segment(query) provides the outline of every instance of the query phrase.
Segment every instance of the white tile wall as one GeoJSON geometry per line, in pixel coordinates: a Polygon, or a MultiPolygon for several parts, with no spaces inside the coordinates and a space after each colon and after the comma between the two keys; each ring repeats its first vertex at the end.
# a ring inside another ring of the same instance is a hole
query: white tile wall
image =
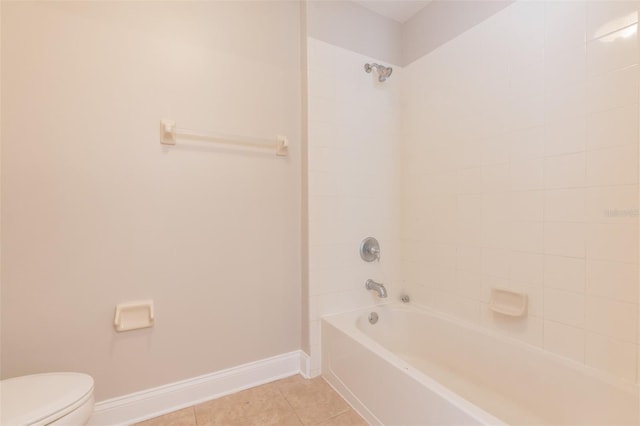
{"type": "MultiPolygon", "coordinates": [[[[509,155],[511,163],[536,159],[543,157],[544,153],[544,126],[538,126],[511,132],[505,134],[509,144],[509,155]]],[[[542,176],[542,172],[540,172],[540,180],[542,176]]]]}
{"type": "Polygon", "coordinates": [[[482,268],[482,250],[478,247],[474,247],[458,246],[456,252],[456,266],[457,270],[477,273],[481,272],[482,268]]]}
{"type": "MultiPolygon", "coordinates": [[[[632,66],[593,76],[587,80],[587,90],[586,107],[588,112],[604,111],[610,109],[629,105],[637,103],[638,81],[638,64],[632,66]]],[[[611,42],[617,42],[617,39],[611,42]]]]}
{"type": "Polygon", "coordinates": [[[588,149],[602,148],[620,145],[635,146],[638,139],[638,131],[637,120],[639,115],[638,104],[634,104],[626,106],[589,114],[587,118],[587,124],[586,141],[588,149]]]}
{"type": "Polygon", "coordinates": [[[406,68],[402,186],[402,226],[403,288],[410,290],[413,300],[465,318],[630,381],[638,381],[640,343],[638,263],[638,183],[639,83],[638,1],[517,2],[406,68]],[[490,287],[504,287],[528,293],[531,303],[527,319],[511,319],[489,312],[487,305],[490,287]],[[450,260],[446,265],[431,262],[432,252],[423,248],[432,244],[446,245],[450,260]]]}
{"type": "MultiPolygon", "coordinates": [[[[379,303],[380,299],[363,287],[368,278],[385,283],[392,298],[397,294],[399,260],[399,171],[400,151],[399,84],[402,78],[402,69],[394,66],[392,77],[383,84],[377,82],[373,76],[364,72],[364,63],[379,61],[308,37],[308,50],[309,154],[308,160],[309,242],[309,268],[311,373],[315,375],[320,373],[320,318],[324,315],[346,311],[379,303]],[[372,263],[361,261],[358,251],[361,239],[374,235],[381,244],[381,261],[372,263]]],[[[414,189],[423,194],[435,195],[438,202],[438,209],[422,209],[422,203],[415,204],[411,216],[411,235],[427,235],[431,227],[456,211],[456,187],[455,172],[443,175],[441,164],[433,162],[425,168],[435,173],[432,179],[423,179],[414,189]]],[[[413,269],[409,263],[406,272],[417,281],[427,273],[440,277],[439,282],[446,283],[446,270],[423,269],[419,264],[413,269]]],[[[429,263],[435,266],[447,261],[444,252],[434,249],[429,256],[435,258],[429,263]]],[[[445,150],[438,152],[455,160],[453,153],[445,150]]],[[[454,249],[450,253],[452,266],[457,255],[454,249]]],[[[422,171],[424,164],[415,164],[422,171]]],[[[444,232],[440,238],[448,238],[444,232]]]]}
{"type": "Polygon", "coordinates": [[[381,85],[362,72],[362,63],[376,60],[312,39],[308,39],[309,107],[310,298],[312,370],[319,373],[319,318],[323,315],[361,307],[380,301],[363,288],[366,278],[387,282],[393,294],[408,291],[416,303],[434,307],[630,381],[638,381],[640,366],[640,335],[638,267],[638,146],[640,117],[638,92],[640,85],[637,1],[518,2],[402,70],[395,66],[393,77],[381,85]],[[529,294],[528,316],[523,319],[506,318],[490,311],[487,306],[491,287],[503,287],[529,294]],[[359,240],[373,234],[382,242],[383,260],[378,264],[363,264],[357,253],[359,240]]]}
{"type": "Polygon", "coordinates": [[[564,256],[571,257],[576,257],[580,258],[585,256],[586,225],[582,223],[566,222],[545,222],[544,227],[544,253],[550,255],[564,256]]]}
{"type": "Polygon", "coordinates": [[[637,183],[638,168],[637,163],[637,145],[624,145],[620,146],[600,149],[588,152],[587,159],[587,184],[590,186],[601,186],[616,185],[633,184],[637,183]]]}
{"type": "Polygon", "coordinates": [[[618,340],[599,334],[588,332],[587,334],[585,355],[587,365],[606,371],[616,376],[630,380],[635,376],[637,366],[636,362],[637,352],[637,346],[629,343],[618,340]]]}
{"type": "Polygon", "coordinates": [[[574,327],[553,321],[549,320],[544,320],[544,348],[551,351],[575,360],[580,362],[584,362],[585,350],[585,329],[574,327]]]}
{"type": "Polygon", "coordinates": [[[586,117],[582,115],[577,117],[564,120],[554,121],[549,122],[545,127],[545,135],[544,154],[547,156],[552,156],[565,154],[578,153],[585,150],[586,140],[586,117]]]}
{"type": "Polygon", "coordinates": [[[508,261],[509,251],[505,249],[483,248],[481,254],[482,274],[503,278],[508,278],[509,274],[509,265],[508,261]]]}
{"type": "Polygon", "coordinates": [[[500,230],[505,229],[510,236],[510,243],[509,248],[516,251],[532,252],[537,253],[542,253],[544,245],[544,228],[542,222],[514,222],[516,221],[510,223],[510,227],[507,227],[502,224],[498,224],[500,230]]]}
{"type": "Polygon", "coordinates": [[[530,253],[514,251],[510,251],[509,268],[509,278],[516,282],[531,283],[529,284],[542,285],[544,278],[544,256],[537,253],[530,253]]]}
{"type": "Polygon", "coordinates": [[[545,49],[550,50],[555,50],[584,44],[586,35],[586,4],[582,2],[549,1],[544,3],[545,39],[545,49]]]}
{"type": "Polygon", "coordinates": [[[513,220],[524,222],[531,221],[543,221],[544,215],[544,193],[541,191],[513,191],[510,193],[511,207],[510,214],[513,220]]]}
{"type": "Polygon", "coordinates": [[[544,173],[545,188],[549,189],[553,189],[577,187],[582,187],[585,185],[586,171],[586,154],[583,152],[574,154],[546,157],[544,173]]]}
{"type": "Polygon", "coordinates": [[[596,39],[638,22],[638,1],[606,1],[604,2],[587,2],[587,36],[588,40],[596,39]]]}
{"type": "Polygon", "coordinates": [[[545,92],[550,93],[554,93],[566,90],[567,87],[583,87],[586,82],[586,65],[585,61],[586,51],[586,46],[582,44],[558,50],[551,49],[546,52],[544,62],[545,92]]]}
{"type": "Polygon", "coordinates": [[[547,190],[544,195],[544,220],[554,222],[585,222],[585,206],[586,190],[583,188],[573,188],[571,189],[547,190]]]}
{"type": "Polygon", "coordinates": [[[626,224],[608,223],[606,224],[591,224],[587,230],[587,239],[586,250],[589,259],[603,259],[624,262],[637,262],[638,251],[637,224],[626,224]]]}
{"type": "Polygon", "coordinates": [[[587,296],[585,314],[587,328],[592,331],[632,343],[636,343],[637,335],[637,304],[612,300],[600,297],[587,296]]]}
{"type": "Polygon", "coordinates": [[[577,327],[583,327],[585,322],[585,298],[583,294],[549,288],[545,288],[544,293],[544,317],[557,322],[577,327]]]}
{"type": "Polygon", "coordinates": [[[605,73],[630,66],[638,63],[637,34],[637,23],[631,26],[623,28],[603,37],[590,41],[587,45],[586,68],[588,76],[592,76],[605,73]]]}
{"type": "Polygon", "coordinates": [[[588,295],[610,298],[614,300],[630,302],[637,300],[639,291],[637,283],[638,277],[638,265],[634,262],[627,263],[601,260],[589,259],[586,263],[586,280],[586,291],[588,295]]]}
{"type": "Polygon", "coordinates": [[[544,284],[546,288],[561,290],[577,293],[585,293],[585,259],[551,255],[545,256],[544,273],[544,284]]]}
{"type": "Polygon", "coordinates": [[[586,189],[585,207],[586,220],[591,223],[628,223],[632,224],[637,223],[638,191],[639,189],[637,185],[621,185],[617,186],[595,187],[586,189]]]}

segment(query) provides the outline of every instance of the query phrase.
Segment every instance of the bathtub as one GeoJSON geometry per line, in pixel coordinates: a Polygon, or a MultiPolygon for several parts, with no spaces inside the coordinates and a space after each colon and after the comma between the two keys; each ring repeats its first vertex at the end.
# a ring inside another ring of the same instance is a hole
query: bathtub
{"type": "Polygon", "coordinates": [[[322,375],[371,424],[394,425],[460,425],[483,424],[540,425],[640,425],[640,396],[637,385],[617,381],[590,368],[474,325],[451,318],[437,312],[408,305],[389,304],[354,312],[324,317],[321,325],[322,347],[322,375]],[[378,316],[378,322],[370,325],[369,316],[374,311],[378,316]]]}

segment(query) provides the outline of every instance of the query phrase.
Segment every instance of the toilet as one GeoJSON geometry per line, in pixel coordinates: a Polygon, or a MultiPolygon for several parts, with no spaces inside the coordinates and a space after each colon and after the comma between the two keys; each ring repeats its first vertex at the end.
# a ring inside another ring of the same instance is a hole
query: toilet
{"type": "Polygon", "coordinates": [[[16,377],[0,381],[0,425],[20,426],[27,425],[86,425],[93,411],[94,405],[94,382],[92,377],[86,374],[69,372],[56,372],[16,377]]]}

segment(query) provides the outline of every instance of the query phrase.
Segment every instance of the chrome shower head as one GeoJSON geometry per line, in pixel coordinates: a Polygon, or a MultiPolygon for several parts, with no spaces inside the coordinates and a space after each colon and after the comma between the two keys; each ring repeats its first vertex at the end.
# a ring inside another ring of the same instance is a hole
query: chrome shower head
{"type": "Polygon", "coordinates": [[[383,66],[375,63],[370,64],[364,64],[364,68],[367,73],[371,73],[374,68],[378,75],[378,82],[384,82],[392,73],[392,68],[383,66]]]}

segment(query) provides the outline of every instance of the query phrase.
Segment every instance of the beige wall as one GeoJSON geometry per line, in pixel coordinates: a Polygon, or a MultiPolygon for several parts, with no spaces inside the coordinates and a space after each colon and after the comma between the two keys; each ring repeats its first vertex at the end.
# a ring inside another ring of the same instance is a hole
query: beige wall
{"type": "Polygon", "coordinates": [[[301,348],[306,354],[310,354],[309,299],[309,263],[308,238],[309,234],[308,219],[308,211],[309,206],[308,199],[308,123],[309,119],[308,114],[308,86],[307,69],[308,65],[307,54],[307,6],[306,2],[300,2],[300,13],[301,31],[300,35],[301,41],[301,90],[302,94],[301,113],[301,174],[301,288],[301,348]]]}
{"type": "Polygon", "coordinates": [[[300,348],[300,12],[298,2],[79,2],[2,2],[2,377],[52,370],[83,371],[95,376],[97,400],[188,378],[300,348]],[[292,145],[288,159],[189,141],[167,150],[159,144],[159,119],[175,119],[180,127],[262,137],[285,133],[292,145]],[[156,326],[150,329],[118,334],[112,325],[115,303],[149,297],[156,302],[156,326]]]}
{"type": "Polygon", "coordinates": [[[477,25],[510,4],[514,0],[478,1],[472,1],[458,0],[454,1],[444,0],[434,0],[429,3],[415,15],[402,25],[401,30],[402,65],[405,66],[434,50],[438,47],[477,25]]]}
{"type": "Polygon", "coordinates": [[[306,2],[308,26],[307,34],[315,39],[399,66],[405,66],[480,23],[510,4],[514,0],[464,1],[433,0],[406,22],[402,23],[378,14],[354,2],[324,0],[306,2]]]}
{"type": "Polygon", "coordinates": [[[382,16],[351,1],[312,1],[306,1],[307,13],[307,34],[315,39],[359,53],[391,64],[402,65],[402,50],[401,45],[402,25],[394,20],[382,16]]]}

